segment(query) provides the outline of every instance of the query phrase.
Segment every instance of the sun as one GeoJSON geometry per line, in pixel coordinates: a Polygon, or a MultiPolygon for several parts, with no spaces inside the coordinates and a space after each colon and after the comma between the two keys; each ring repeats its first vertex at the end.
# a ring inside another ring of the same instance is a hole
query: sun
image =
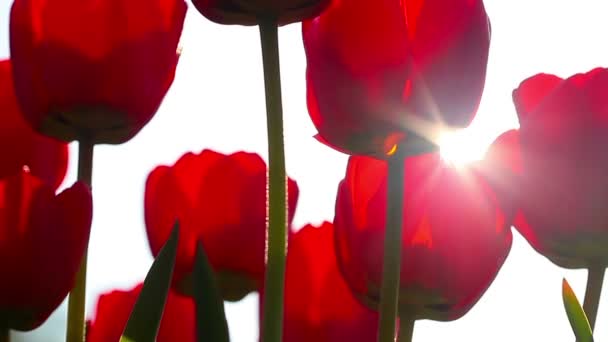
{"type": "Polygon", "coordinates": [[[477,130],[468,128],[460,130],[448,132],[442,134],[439,143],[441,156],[443,160],[455,166],[465,166],[465,165],[482,159],[487,148],[487,141],[477,130]]]}

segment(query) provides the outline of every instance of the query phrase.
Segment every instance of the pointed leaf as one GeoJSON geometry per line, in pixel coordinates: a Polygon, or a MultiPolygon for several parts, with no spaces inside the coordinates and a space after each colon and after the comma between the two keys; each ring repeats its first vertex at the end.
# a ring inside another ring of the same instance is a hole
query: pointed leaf
{"type": "Polygon", "coordinates": [[[565,309],[573,331],[576,337],[578,342],[593,342],[592,331],[586,316],[575,294],[566,279],[564,277],[562,285],[562,295],[565,309]]]}
{"type": "Polygon", "coordinates": [[[179,223],[176,222],[171,233],[169,238],[152,264],[144,281],[143,286],[125,328],[121,342],[125,341],[132,342],[155,342],[171,282],[177,250],[179,231],[179,223]]]}
{"type": "Polygon", "coordinates": [[[198,243],[193,275],[194,295],[196,307],[197,327],[197,340],[200,342],[208,341],[219,342],[229,342],[229,335],[227,323],[225,316],[223,299],[220,294],[214,273],[209,263],[208,259],[201,243],[198,243]]]}

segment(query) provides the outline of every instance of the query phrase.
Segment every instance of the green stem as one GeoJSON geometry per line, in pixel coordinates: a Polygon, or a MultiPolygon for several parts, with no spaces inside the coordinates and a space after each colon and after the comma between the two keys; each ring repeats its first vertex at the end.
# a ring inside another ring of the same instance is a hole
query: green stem
{"type": "Polygon", "coordinates": [[[400,279],[401,245],[402,241],[403,209],[404,177],[405,172],[403,155],[398,153],[391,156],[388,161],[387,205],[385,238],[384,243],[384,257],[382,283],[380,298],[379,336],[378,342],[394,342],[395,338],[395,329],[398,306],[399,287],[400,279]]]}
{"type": "Polygon", "coordinates": [[[588,274],[587,285],[584,300],[583,308],[588,319],[591,328],[593,331],[595,325],[603,282],[605,272],[605,268],[602,266],[590,266],[588,270],[588,274]]]}
{"type": "Polygon", "coordinates": [[[262,342],[281,342],[282,336],[284,280],[285,272],[287,245],[287,183],[285,167],[282,108],[278,41],[278,28],[277,21],[264,18],[259,21],[263,60],[267,115],[269,172],[268,189],[268,222],[266,259],[267,260],[263,306],[262,342]]]}
{"type": "MultiPolygon", "coordinates": [[[[80,342],[84,341],[85,335],[85,303],[86,285],[87,263],[87,250],[85,249],[81,265],[76,277],[76,282],[69,296],[68,305],[66,342],[80,342]]],[[[79,144],[78,173],[78,180],[81,181],[91,188],[93,157],[93,149],[94,145],[89,139],[80,139],[79,144]]]]}
{"type": "Polygon", "coordinates": [[[410,342],[412,341],[415,322],[415,319],[408,317],[400,317],[399,330],[398,342],[410,342]]]}

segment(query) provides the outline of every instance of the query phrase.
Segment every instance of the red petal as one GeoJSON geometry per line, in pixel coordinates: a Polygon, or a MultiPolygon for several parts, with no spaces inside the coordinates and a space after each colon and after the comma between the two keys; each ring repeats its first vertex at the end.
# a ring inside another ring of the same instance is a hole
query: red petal
{"type": "MultiPolygon", "coordinates": [[[[11,53],[14,63],[16,91],[27,118],[37,130],[63,112],[87,114],[83,109],[102,109],[120,116],[127,128],[129,136],[135,135],[153,116],[173,79],[177,60],[176,48],[181,33],[187,5],[182,0],[124,1],[18,0],[13,3],[11,14],[11,53]]],[[[91,124],[100,130],[107,129],[97,119],[91,124]]]]}
{"type": "Polygon", "coordinates": [[[336,1],[319,17],[303,23],[303,35],[307,58],[307,86],[308,106],[311,117],[321,136],[328,142],[351,152],[363,150],[375,152],[382,149],[384,139],[390,134],[400,130],[399,122],[403,90],[405,86],[410,65],[410,50],[407,39],[406,26],[397,1],[381,0],[370,6],[360,1],[336,1]]]}
{"type": "Polygon", "coordinates": [[[451,126],[463,127],[469,124],[475,115],[484,86],[490,39],[490,24],[481,0],[408,0],[403,2],[410,40],[412,44],[414,67],[410,76],[412,92],[409,103],[414,111],[435,123],[444,124],[451,126]]]}
{"type": "MultiPolygon", "coordinates": [[[[87,341],[92,342],[118,341],[119,340],[139,294],[143,285],[139,285],[128,291],[115,290],[111,292],[100,296],[97,305],[96,313],[91,325],[87,332],[87,341]]],[[[169,292],[157,338],[157,342],[181,341],[186,342],[191,341],[195,341],[195,334],[196,328],[194,304],[192,299],[180,296],[172,292],[169,292]]]]}
{"type": "Polygon", "coordinates": [[[363,1],[336,1],[318,17],[303,23],[303,36],[307,59],[307,102],[309,113],[323,141],[340,151],[361,155],[384,156],[387,143],[392,148],[395,139],[406,144],[408,136],[413,132],[420,136],[432,135],[439,126],[466,126],[475,115],[484,85],[490,37],[489,23],[482,2],[478,0],[411,0],[404,2],[381,0],[371,5],[363,1]]]}
{"type": "Polygon", "coordinates": [[[14,92],[11,64],[9,60],[0,61],[0,119],[3,123],[0,127],[0,148],[3,152],[0,164],[0,178],[17,173],[25,166],[37,177],[50,184],[55,190],[61,183],[65,175],[67,168],[68,149],[66,144],[38,134],[33,131],[24,120],[16,99],[14,92]]]}
{"type": "Polygon", "coordinates": [[[240,0],[195,0],[193,3],[200,13],[210,20],[217,23],[231,25],[257,25],[260,17],[268,17],[277,18],[279,25],[284,25],[300,21],[318,15],[323,9],[329,5],[330,0],[262,0],[252,1],[248,0],[244,1],[240,0]]]}
{"type": "MultiPolygon", "coordinates": [[[[157,253],[166,240],[175,219],[179,218],[182,227],[181,232],[176,265],[176,280],[181,279],[192,270],[196,243],[202,241],[211,263],[218,272],[238,273],[261,283],[264,272],[264,260],[266,225],[266,193],[267,171],[264,161],[256,154],[240,152],[227,156],[206,149],[198,155],[186,154],[172,167],[160,167],[154,170],[148,178],[146,186],[146,221],[148,236],[153,254],[157,253]]],[[[289,197],[289,223],[293,217],[297,203],[298,191],[297,184],[289,179],[288,189],[289,197]]]]}
{"type": "Polygon", "coordinates": [[[555,91],[557,87],[561,84],[563,80],[557,76],[546,74],[540,74],[533,77],[529,78],[522,82],[518,88],[513,91],[513,98],[519,119],[522,121],[531,114],[533,114],[537,107],[543,103],[551,93],[555,91]]]}
{"type": "Polygon", "coordinates": [[[508,217],[513,217],[519,208],[518,200],[522,189],[520,177],[523,170],[518,130],[509,130],[498,137],[491,145],[486,153],[484,160],[480,161],[476,167],[485,180],[493,189],[496,193],[503,210],[508,217]]]}
{"type": "MultiPolygon", "coordinates": [[[[403,243],[401,278],[401,309],[410,310],[419,318],[449,320],[458,318],[472,307],[492,281],[509,251],[511,239],[508,223],[488,189],[476,176],[465,169],[450,168],[442,164],[438,155],[424,155],[406,159],[403,243]]],[[[363,157],[350,157],[347,175],[341,186],[336,206],[336,228],[338,259],[344,274],[355,291],[373,301],[377,299],[381,276],[386,208],[386,162],[363,157]],[[374,183],[368,184],[370,179],[380,179],[374,183]]]]}
{"type": "Polygon", "coordinates": [[[285,308],[285,341],[320,341],[372,340],[376,337],[377,319],[377,314],[366,308],[356,300],[338,270],[334,250],[334,229],[331,223],[325,222],[320,227],[306,226],[296,233],[290,242],[287,264],[285,308]]]}
{"type": "Polygon", "coordinates": [[[59,305],[71,289],[88,241],[92,216],[92,202],[90,193],[85,185],[78,183],[56,196],[51,188],[24,171],[20,176],[4,179],[0,188],[4,188],[0,209],[4,214],[0,216],[0,228],[3,232],[2,244],[3,256],[5,275],[11,282],[4,282],[0,292],[4,297],[0,299],[0,307],[8,312],[13,312],[14,317],[11,328],[29,330],[41,324],[59,305]],[[28,319],[23,320],[19,315],[26,315],[28,319]],[[45,284],[43,292],[40,288],[40,284],[45,284]]]}
{"type": "Polygon", "coordinates": [[[521,188],[522,192],[519,202],[523,216],[516,221],[516,226],[534,247],[560,266],[572,268],[587,267],[589,263],[608,259],[601,245],[607,241],[608,237],[604,233],[607,222],[604,208],[598,203],[604,203],[608,187],[605,175],[608,169],[608,156],[603,152],[608,140],[607,102],[602,94],[608,87],[608,69],[597,68],[588,72],[575,75],[565,80],[550,75],[540,74],[525,80],[514,93],[514,100],[521,118],[519,134],[520,138],[522,162],[521,188]]]}

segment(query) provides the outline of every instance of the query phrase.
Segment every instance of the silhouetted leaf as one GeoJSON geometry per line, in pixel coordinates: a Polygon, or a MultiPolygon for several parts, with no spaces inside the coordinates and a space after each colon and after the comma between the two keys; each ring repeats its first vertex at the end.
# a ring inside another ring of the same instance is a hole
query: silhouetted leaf
{"type": "Polygon", "coordinates": [[[124,330],[121,342],[155,342],[170,287],[176,257],[179,233],[179,223],[176,222],[171,233],[169,238],[152,264],[144,281],[143,286],[124,330]]]}
{"type": "Polygon", "coordinates": [[[199,342],[229,342],[229,337],[228,328],[224,310],[224,305],[214,274],[201,243],[198,243],[193,275],[194,295],[196,307],[197,325],[197,338],[199,342]]]}

